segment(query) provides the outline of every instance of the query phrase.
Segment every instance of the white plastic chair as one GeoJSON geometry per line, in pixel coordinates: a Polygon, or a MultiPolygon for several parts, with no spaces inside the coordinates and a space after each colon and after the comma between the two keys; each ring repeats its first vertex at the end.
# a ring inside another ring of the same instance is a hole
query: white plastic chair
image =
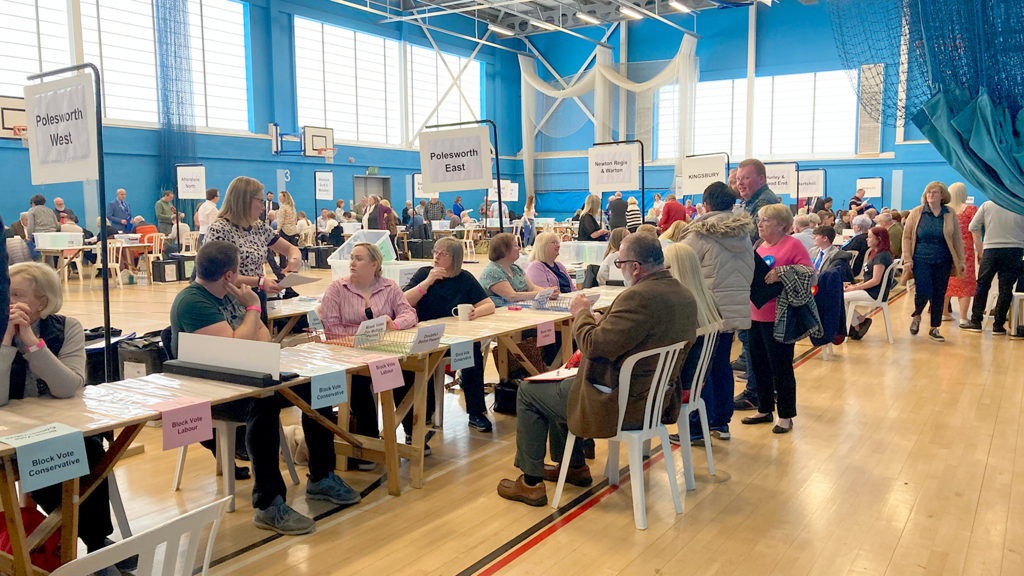
{"type": "Polygon", "coordinates": [[[1024,308],[1024,292],[1014,292],[1012,295],[1010,329],[1010,333],[1016,333],[1017,328],[1021,322],[1023,315],[1020,308],[1024,308]]]}
{"type": "MultiPolygon", "coordinates": [[[[642,352],[627,358],[620,371],[618,393],[618,434],[609,439],[609,448],[605,474],[611,485],[619,486],[619,441],[626,444],[632,488],[635,528],[642,530],[647,529],[643,471],[643,459],[644,443],[658,436],[665,453],[665,459],[671,493],[677,515],[683,512],[678,486],[673,457],[671,453],[668,430],[661,422],[666,391],[670,382],[677,377],[682,353],[687,342],[680,342],[671,345],[642,352]],[[647,397],[642,430],[622,430],[626,407],[628,403],[633,369],[638,360],[657,355],[657,365],[647,397]]],[[[568,471],[568,459],[577,438],[569,431],[558,482],[551,506],[557,510],[568,471]]]]}
{"type": "MultiPolygon", "coordinates": [[[[216,475],[224,477],[226,494],[230,501],[227,512],[235,512],[235,465],[236,429],[246,423],[218,419],[214,418],[213,426],[216,431],[217,445],[217,460],[216,475]]],[[[295,468],[283,429],[283,425],[279,425],[280,446],[293,484],[298,485],[300,480],[295,468]]],[[[179,447],[178,460],[172,485],[172,491],[179,491],[183,475],[188,446],[179,447]]]]}
{"type": "Polygon", "coordinates": [[[864,301],[850,301],[847,305],[846,315],[847,317],[847,331],[853,324],[855,307],[864,306],[872,308],[881,308],[883,313],[889,343],[894,344],[888,300],[886,299],[888,292],[887,288],[897,267],[902,267],[902,260],[896,259],[887,268],[884,272],[878,295],[874,300],[864,301]]]}
{"type": "MultiPolygon", "coordinates": [[[[120,272],[121,260],[123,253],[123,242],[112,239],[107,239],[107,268],[106,272],[110,274],[111,279],[116,283],[119,289],[123,289],[123,285],[120,272]]],[[[103,271],[104,269],[101,256],[98,248],[97,253],[98,257],[97,262],[95,267],[97,271],[103,271]]],[[[90,280],[90,288],[91,290],[97,275],[93,274],[90,280]]],[[[97,243],[97,248],[101,245],[97,243]]]]}
{"type": "MultiPolygon", "coordinates": [[[[690,427],[689,413],[697,411],[703,434],[710,475],[715,476],[709,425],[706,405],[701,397],[701,393],[711,358],[717,345],[718,325],[698,330],[698,336],[704,336],[704,342],[692,384],[690,388],[690,398],[688,403],[682,407],[677,423],[678,433],[680,438],[682,459],[684,464],[684,477],[687,490],[695,490],[695,484],[692,455],[689,449],[690,427]]],[[[671,455],[666,454],[666,458],[671,455]]]]}
{"type": "Polygon", "coordinates": [[[208,572],[217,533],[229,498],[223,499],[183,515],[161,525],[70,562],[52,572],[51,576],[78,576],[100,572],[106,568],[135,555],[140,556],[136,576],[187,576],[192,574],[202,533],[206,526],[212,524],[206,548],[201,574],[205,576],[208,572]],[[186,551],[179,563],[179,549],[186,534],[188,539],[186,551]],[[163,558],[161,565],[155,565],[156,553],[163,547],[163,558]]]}
{"type": "Polygon", "coordinates": [[[195,231],[190,231],[184,235],[184,240],[181,249],[181,254],[188,256],[196,256],[199,247],[197,243],[201,232],[195,231]]]}

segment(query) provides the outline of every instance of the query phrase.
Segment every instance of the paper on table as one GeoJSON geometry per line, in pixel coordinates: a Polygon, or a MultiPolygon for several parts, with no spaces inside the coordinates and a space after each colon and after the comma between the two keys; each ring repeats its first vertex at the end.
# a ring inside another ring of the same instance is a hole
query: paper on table
{"type": "Polygon", "coordinates": [[[545,302],[550,299],[550,298],[554,292],[555,288],[548,288],[541,291],[535,298],[536,301],[545,302]]]}
{"type": "Polygon", "coordinates": [[[282,288],[294,287],[315,282],[320,279],[293,273],[285,276],[285,278],[277,282],[277,285],[282,288]]]}
{"type": "Polygon", "coordinates": [[[374,393],[378,393],[400,387],[404,385],[404,379],[402,374],[401,367],[398,357],[383,355],[370,355],[362,357],[362,360],[367,363],[371,376],[371,388],[374,393]]]}
{"type": "Polygon", "coordinates": [[[451,370],[457,370],[467,368],[472,368],[475,364],[475,360],[473,352],[473,340],[458,339],[450,343],[450,356],[451,354],[450,366],[451,370]]]}
{"type": "Polygon", "coordinates": [[[363,321],[359,326],[355,335],[361,338],[357,338],[357,344],[362,344],[380,341],[387,326],[387,317],[379,317],[363,321]]]}
{"type": "Polygon", "coordinates": [[[322,366],[301,371],[299,375],[311,378],[311,400],[310,405],[314,410],[345,403],[348,401],[348,384],[345,369],[334,366],[322,366]]]}
{"type": "Polygon", "coordinates": [[[213,367],[222,367],[271,374],[275,380],[280,380],[280,359],[281,349],[279,344],[270,342],[262,342],[189,333],[180,333],[178,357],[181,361],[195,363],[213,367]]]}
{"type": "Polygon", "coordinates": [[[575,377],[578,372],[579,368],[562,368],[552,371],[525,378],[528,381],[560,381],[568,378],[575,377]]]}

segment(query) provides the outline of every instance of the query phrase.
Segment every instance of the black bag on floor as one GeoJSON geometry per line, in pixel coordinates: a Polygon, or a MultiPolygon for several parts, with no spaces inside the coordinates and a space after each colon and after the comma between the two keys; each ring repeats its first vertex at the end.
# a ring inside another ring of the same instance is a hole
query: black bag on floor
{"type": "Polygon", "coordinates": [[[409,240],[409,245],[410,257],[416,259],[431,259],[434,246],[434,240],[409,240]]]}
{"type": "Polygon", "coordinates": [[[118,372],[120,379],[135,377],[161,372],[164,363],[168,358],[161,341],[161,330],[147,333],[137,338],[120,340],[117,344],[118,372]],[[127,365],[129,374],[124,373],[127,365]]]}
{"type": "Polygon", "coordinates": [[[515,416],[517,413],[516,409],[517,397],[520,381],[518,380],[509,380],[503,379],[495,386],[494,393],[495,397],[494,412],[515,416]]]}

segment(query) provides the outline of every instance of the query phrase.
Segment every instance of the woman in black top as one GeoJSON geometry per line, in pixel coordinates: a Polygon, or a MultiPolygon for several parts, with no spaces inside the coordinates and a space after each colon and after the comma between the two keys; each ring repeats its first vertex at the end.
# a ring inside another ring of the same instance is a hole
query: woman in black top
{"type": "MultiPolygon", "coordinates": [[[[881,227],[877,226],[870,229],[867,236],[867,242],[868,250],[864,258],[863,275],[863,281],[857,284],[845,283],[844,288],[844,304],[851,302],[870,302],[876,300],[881,291],[887,298],[889,287],[881,285],[886,270],[894,261],[887,230],[881,227]]],[[[858,314],[854,319],[849,332],[850,337],[855,340],[861,339],[870,327],[871,319],[858,314]]]]}
{"type": "MultiPolygon", "coordinates": [[[[406,299],[416,309],[420,322],[452,316],[452,309],[461,304],[471,304],[475,307],[470,311],[470,321],[494,313],[496,307],[483,288],[472,274],[462,269],[463,253],[462,243],[451,237],[439,239],[433,250],[433,264],[418,270],[404,288],[406,299]]],[[[474,367],[462,369],[461,384],[465,397],[470,426],[482,432],[491,432],[492,426],[486,414],[484,387],[484,357],[479,343],[474,343],[474,367]]],[[[395,402],[399,404],[409,389],[408,385],[395,391],[395,402]]],[[[412,426],[411,412],[402,423],[406,432],[411,438],[412,426]]],[[[406,373],[406,382],[410,384],[410,374],[406,373]]],[[[428,404],[429,394],[434,388],[428,385],[428,404]]]]}
{"type": "Polygon", "coordinates": [[[608,232],[602,229],[600,222],[601,214],[600,197],[595,195],[589,195],[587,199],[579,221],[579,225],[577,237],[577,241],[604,241],[608,232]]]}

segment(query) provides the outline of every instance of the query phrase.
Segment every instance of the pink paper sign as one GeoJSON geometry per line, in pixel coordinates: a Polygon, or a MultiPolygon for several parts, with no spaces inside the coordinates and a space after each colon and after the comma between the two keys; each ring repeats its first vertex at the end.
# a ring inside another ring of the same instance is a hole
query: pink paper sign
{"type": "Polygon", "coordinates": [[[150,405],[149,408],[160,411],[162,415],[163,449],[166,451],[213,438],[211,407],[211,401],[185,397],[150,405]]]}
{"type": "Polygon", "coordinates": [[[547,322],[542,322],[537,325],[537,346],[543,346],[555,343],[556,339],[554,325],[554,321],[545,321],[547,322]]]}
{"type": "Polygon", "coordinates": [[[372,383],[372,390],[376,393],[401,387],[405,384],[400,363],[399,358],[394,356],[378,355],[369,355],[361,358],[360,360],[366,363],[370,371],[372,383]]]}

